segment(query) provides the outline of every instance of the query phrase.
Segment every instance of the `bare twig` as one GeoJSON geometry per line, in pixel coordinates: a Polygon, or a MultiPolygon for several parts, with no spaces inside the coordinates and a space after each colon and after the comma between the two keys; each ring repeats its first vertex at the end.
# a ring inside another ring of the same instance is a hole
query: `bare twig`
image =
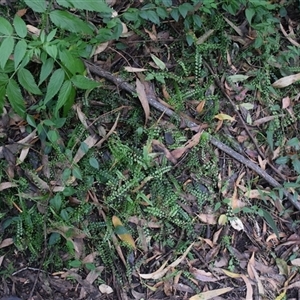
{"type": "MultiPolygon", "coordinates": [[[[246,166],[251,169],[263,178],[273,187],[282,189],[284,194],[289,201],[293,204],[296,209],[300,211],[300,203],[277,181],[266,172],[257,165],[248,159],[238,153],[218,140],[213,137],[209,135],[210,141],[214,146],[223,151],[229,155],[233,158],[246,166]]],[[[91,72],[112,82],[120,88],[132,94],[137,93],[134,87],[122,79],[116,76],[109,72],[102,69],[102,68],[90,63],[91,62],[86,61],[85,63],[87,67],[91,72]]],[[[175,112],[158,102],[154,93],[151,93],[151,95],[146,95],[150,105],[161,112],[162,112],[168,116],[184,122],[187,127],[191,128],[195,128],[199,125],[189,120],[187,120],[177,115],[175,112]]]]}

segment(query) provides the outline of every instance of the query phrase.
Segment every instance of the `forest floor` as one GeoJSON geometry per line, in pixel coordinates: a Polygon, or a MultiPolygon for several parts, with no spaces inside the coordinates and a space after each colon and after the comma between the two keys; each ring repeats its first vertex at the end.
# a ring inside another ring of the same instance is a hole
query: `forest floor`
{"type": "MultiPolygon", "coordinates": [[[[25,91],[27,110],[34,118],[20,118],[6,102],[0,120],[0,188],[1,194],[0,295],[16,295],[24,300],[59,299],[192,299],[300,299],[300,225],[299,220],[300,156],[299,127],[300,105],[299,74],[300,69],[299,6],[289,1],[281,1],[281,5],[266,9],[258,5],[253,18],[243,6],[232,15],[223,6],[206,14],[202,6],[198,6],[202,24],[193,43],[189,40],[183,17],[176,22],[171,18],[157,24],[150,19],[137,28],[124,20],[121,38],[98,44],[90,58],[83,59],[87,77],[102,85],[77,95],[75,103],[65,118],[54,118],[36,105],[37,99],[25,91]]],[[[38,14],[13,1],[0,2],[3,15],[19,13],[27,25],[37,29],[41,21],[38,14]]],[[[140,1],[116,1],[111,5],[120,15],[133,9],[142,10],[145,4],[140,1]]],[[[90,13],[87,18],[96,26],[100,23],[97,13],[90,13]]],[[[39,65],[34,62],[29,68],[32,73],[38,72],[39,65]]],[[[175,1],[179,7],[186,1],[175,1]]]]}

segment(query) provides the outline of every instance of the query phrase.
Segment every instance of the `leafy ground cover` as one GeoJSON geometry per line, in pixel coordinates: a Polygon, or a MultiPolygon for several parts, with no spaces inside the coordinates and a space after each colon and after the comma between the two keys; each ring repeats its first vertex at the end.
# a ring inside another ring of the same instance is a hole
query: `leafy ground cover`
{"type": "Polygon", "coordinates": [[[274,2],[249,0],[221,1],[173,1],[167,0],[145,1],[27,1],[1,1],[0,20],[0,109],[0,145],[1,236],[0,251],[1,295],[15,294],[25,299],[297,299],[299,286],[299,187],[300,183],[299,136],[299,41],[298,36],[300,7],[297,1],[274,2]]]}

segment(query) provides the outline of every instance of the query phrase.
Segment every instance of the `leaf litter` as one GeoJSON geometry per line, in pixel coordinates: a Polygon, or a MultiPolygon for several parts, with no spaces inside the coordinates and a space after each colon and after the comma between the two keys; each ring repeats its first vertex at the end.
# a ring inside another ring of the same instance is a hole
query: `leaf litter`
{"type": "MultiPolygon", "coordinates": [[[[148,299],[158,299],[159,292],[163,292],[167,296],[184,295],[181,299],[254,299],[255,288],[260,296],[281,299],[292,289],[299,289],[300,278],[293,268],[300,265],[297,253],[300,243],[298,234],[290,232],[286,224],[291,221],[283,214],[281,203],[272,196],[272,191],[268,185],[248,188],[247,183],[251,173],[241,163],[231,160],[231,164],[221,166],[217,176],[220,183],[229,182],[234,173],[238,173],[238,179],[221,192],[222,196],[227,199],[229,207],[234,210],[250,209],[251,200],[266,202],[271,211],[268,218],[260,211],[255,212],[258,219],[243,216],[239,218],[224,214],[218,215],[214,212],[202,212],[197,215],[200,225],[207,227],[207,237],[193,243],[186,247],[181,256],[176,259],[178,254],[172,252],[165,256],[164,249],[156,245],[151,248],[146,242],[143,247],[144,254],[148,256],[148,268],[142,268],[144,273],[137,269],[132,275],[138,283],[129,283],[129,291],[136,299],[149,295],[148,299]],[[192,276],[189,280],[194,284],[186,284],[182,273],[187,265],[192,276]],[[232,238],[224,248],[224,235],[232,238]],[[239,272],[230,270],[233,260],[239,272]],[[278,234],[274,234],[272,230],[274,226],[278,229],[278,234]],[[276,258],[272,258],[268,255],[272,250],[276,258]],[[140,287],[146,287],[147,292],[140,287]]],[[[253,127],[261,128],[269,122],[285,116],[284,114],[268,115],[257,104],[249,106],[246,100],[251,91],[246,85],[249,76],[236,74],[230,78],[235,84],[234,88],[224,81],[224,89],[229,96],[248,111],[245,120],[253,137],[257,134],[253,127]]],[[[66,293],[72,290],[73,286],[59,280],[71,276],[82,288],[77,299],[83,299],[91,295],[98,297],[100,292],[106,295],[116,292],[111,278],[96,288],[92,285],[106,267],[101,265],[87,273],[85,277],[79,274],[79,269],[68,270],[60,275],[51,277],[50,283],[55,286],[54,279],[58,280],[60,289],[66,293]]],[[[0,158],[5,159],[12,168],[6,170],[10,178],[14,178],[31,154],[36,142],[36,130],[24,137],[0,147],[0,158]],[[6,147],[13,156],[12,160],[5,153],[6,147]]],[[[53,228],[49,228],[49,233],[59,232],[73,247],[76,257],[84,263],[94,263],[98,260],[94,252],[86,255],[85,242],[89,235],[78,228],[53,224],[53,228]]],[[[195,134],[182,146],[174,148],[166,146],[160,141],[152,140],[153,151],[160,151],[174,165],[198,144],[203,131],[198,128],[195,134]]],[[[120,245],[120,241],[129,244],[135,251],[137,247],[133,237],[117,216],[113,217],[112,223],[116,229],[116,235],[112,232],[113,244],[125,267],[131,255],[137,256],[137,253],[128,253],[126,248],[120,245]]],[[[93,132],[80,142],[86,144],[86,148],[78,148],[72,161],[67,166],[80,162],[91,148],[100,148],[119,127],[119,113],[115,118],[111,127],[103,135],[93,132]]],[[[234,137],[243,137],[238,118],[234,111],[225,107],[214,116],[219,120],[216,131],[223,131],[225,126],[234,137]]],[[[149,83],[138,77],[135,82],[137,95],[144,112],[144,125],[152,118],[148,97],[149,83]]],[[[254,41],[255,31],[244,26],[237,26],[225,17],[226,21],[239,36],[229,35],[230,40],[241,43],[245,49],[254,41]]],[[[63,185],[54,185],[28,172],[23,172],[31,183],[38,185],[40,189],[55,193],[65,188],[63,185]]],[[[249,155],[251,161],[260,166],[264,171],[267,167],[268,157],[276,154],[266,145],[261,145],[264,157],[259,154],[249,155]]],[[[281,77],[272,84],[273,88],[280,89],[291,86],[299,80],[299,73],[281,77]]],[[[133,216],[127,221],[139,228],[146,227],[158,229],[162,226],[155,218],[150,223],[139,216],[133,216]]],[[[168,66],[151,47],[148,58],[149,65],[164,71],[168,66]]],[[[86,201],[93,201],[99,211],[99,215],[105,219],[105,207],[90,190],[86,201]]],[[[79,107],[75,107],[78,118],[87,130],[91,129],[91,123],[79,107]]],[[[287,94],[282,100],[282,108],[287,110],[293,116],[292,101],[287,94]]],[[[157,30],[154,25],[151,30],[145,29],[152,42],[157,42],[158,38],[157,30]]],[[[4,191],[19,186],[13,182],[0,182],[0,190],[4,191]]],[[[196,105],[196,112],[201,115],[209,103],[203,100],[196,105]]],[[[125,70],[129,73],[138,73],[145,72],[146,68],[126,66],[125,70]]],[[[215,31],[210,30],[198,39],[198,44],[203,44],[215,31]]],[[[280,23],[282,33],[293,45],[300,46],[286,31],[280,23]]],[[[100,54],[109,50],[105,42],[96,48],[94,54],[100,54]]],[[[8,247],[14,242],[10,236],[2,240],[0,248],[8,247]]],[[[232,70],[238,70],[233,57],[228,53],[228,63],[232,70]]],[[[249,149],[248,153],[254,153],[256,147],[250,143],[248,138],[243,141],[249,149]]],[[[27,24],[30,33],[40,35],[37,27],[27,24]]],[[[18,283],[23,282],[30,270],[26,270],[23,275],[15,278],[18,283]]],[[[215,149],[221,162],[224,154],[220,149],[215,149]]],[[[170,97],[165,86],[163,93],[167,101],[170,97]]],[[[22,132],[21,124],[13,130],[22,132]]],[[[151,239],[141,233],[140,239],[151,239]]],[[[289,176],[288,171],[283,168],[279,171],[285,173],[289,176]]],[[[167,104],[165,111],[173,107],[167,104]]],[[[193,117],[189,116],[189,120],[197,122],[193,117]]],[[[78,178],[69,183],[75,185],[78,178]]],[[[183,129],[189,128],[183,123],[183,129]]]]}

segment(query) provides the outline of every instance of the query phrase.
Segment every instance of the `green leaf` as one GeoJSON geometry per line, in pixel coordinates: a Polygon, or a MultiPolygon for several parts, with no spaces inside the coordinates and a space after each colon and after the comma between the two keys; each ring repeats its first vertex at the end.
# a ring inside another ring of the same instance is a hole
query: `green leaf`
{"type": "Polygon", "coordinates": [[[83,74],[85,69],[84,63],[78,58],[73,56],[69,51],[65,50],[59,52],[59,57],[64,66],[73,74],[71,75],[75,75],[76,73],[83,74]]]}
{"type": "Polygon", "coordinates": [[[65,77],[65,73],[63,69],[60,68],[60,69],[55,70],[50,78],[49,83],[47,88],[47,92],[44,100],[44,104],[47,104],[59,91],[63,83],[65,77]]]}
{"type": "Polygon", "coordinates": [[[47,43],[43,45],[44,50],[48,53],[46,54],[49,54],[49,56],[55,59],[56,59],[58,52],[58,50],[56,45],[50,45],[47,43]]]}
{"type": "Polygon", "coordinates": [[[178,8],[174,8],[170,11],[172,12],[170,13],[173,19],[177,22],[178,22],[179,18],[179,12],[178,8]]]}
{"type": "Polygon", "coordinates": [[[50,247],[51,246],[57,244],[60,240],[61,239],[61,235],[59,233],[55,232],[54,233],[50,233],[52,234],[50,235],[48,243],[50,247]]]}
{"type": "Polygon", "coordinates": [[[68,31],[76,33],[83,33],[91,35],[93,34],[93,30],[91,28],[88,24],[77,17],[69,13],[69,12],[57,10],[54,10],[50,12],[50,18],[53,23],[58,27],[62,29],[68,30],[68,31]]]}
{"type": "Polygon", "coordinates": [[[30,71],[24,68],[22,68],[18,70],[17,74],[19,82],[23,87],[24,89],[33,94],[40,95],[43,93],[41,91],[35,82],[34,78],[30,71]]]}
{"type": "Polygon", "coordinates": [[[59,135],[57,131],[55,130],[50,130],[47,132],[47,136],[50,142],[53,143],[57,142],[58,138],[59,140],[59,135]]]}
{"type": "Polygon", "coordinates": [[[164,19],[168,17],[168,13],[165,8],[159,7],[157,7],[156,10],[157,15],[162,19],[164,19]]]}
{"type": "Polygon", "coordinates": [[[27,113],[26,119],[27,123],[31,126],[35,128],[37,127],[34,117],[28,114],[27,113]]]}
{"type": "Polygon", "coordinates": [[[57,114],[60,108],[64,106],[71,94],[72,89],[72,85],[71,81],[67,80],[63,83],[63,84],[61,88],[58,96],[58,100],[56,104],[55,110],[55,114],[57,114]]]}
{"type": "Polygon", "coordinates": [[[40,13],[42,13],[46,12],[46,1],[42,0],[24,0],[24,1],[28,7],[29,6],[33,11],[40,13]]]}
{"type": "Polygon", "coordinates": [[[189,3],[185,3],[181,5],[178,8],[179,12],[182,16],[184,19],[188,13],[188,12],[193,10],[193,6],[189,3]]]}
{"type": "Polygon", "coordinates": [[[300,148],[300,142],[298,138],[296,137],[293,138],[289,140],[288,139],[287,145],[295,148],[295,150],[299,150],[300,148]]]}
{"type": "MultiPolygon", "coordinates": [[[[103,13],[111,13],[112,11],[112,9],[107,5],[105,1],[95,1],[87,0],[83,1],[73,0],[68,0],[73,6],[73,7],[81,10],[85,10],[103,13]]],[[[57,2],[59,2],[58,0],[57,2]]]]}
{"type": "Polygon", "coordinates": [[[27,28],[25,23],[22,18],[17,15],[15,15],[13,22],[14,27],[16,32],[19,37],[24,38],[27,36],[27,28]]]}
{"type": "Polygon", "coordinates": [[[293,157],[292,161],[292,165],[293,165],[295,171],[299,174],[300,174],[300,162],[298,158],[297,157],[293,157]]]}
{"type": "Polygon", "coordinates": [[[269,212],[263,209],[261,209],[263,212],[263,216],[276,235],[279,240],[279,233],[275,223],[272,217],[269,212]]]}
{"type": "Polygon", "coordinates": [[[115,233],[119,235],[127,234],[129,233],[127,229],[123,226],[122,226],[119,225],[115,227],[115,233]]]}
{"type": "Polygon", "coordinates": [[[72,83],[78,88],[86,90],[91,89],[92,89],[99,86],[100,84],[100,83],[90,79],[82,75],[76,75],[71,78],[72,83]]]}
{"type": "Polygon", "coordinates": [[[57,194],[51,199],[50,200],[50,205],[54,210],[54,211],[58,212],[60,209],[62,205],[62,197],[58,194],[57,194]]]}
{"type": "Polygon", "coordinates": [[[23,39],[19,41],[18,41],[15,47],[14,54],[14,62],[15,68],[16,70],[18,66],[24,57],[26,53],[27,48],[27,44],[25,40],[23,39]]]}
{"type": "Polygon", "coordinates": [[[278,164],[283,165],[288,163],[289,159],[289,157],[287,156],[282,156],[278,158],[274,161],[278,164]]]}
{"type": "Polygon", "coordinates": [[[91,165],[93,168],[98,169],[99,169],[99,163],[96,158],[92,157],[89,159],[90,166],[91,165]]]}
{"type": "Polygon", "coordinates": [[[8,83],[6,91],[7,95],[7,96],[12,107],[16,113],[23,117],[25,116],[25,103],[19,87],[17,83],[14,79],[10,79],[8,83]]]}
{"type": "Polygon", "coordinates": [[[81,261],[77,260],[72,260],[74,261],[69,262],[69,266],[72,268],[78,268],[82,265],[81,261]]]}
{"type": "Polygon", "coordinates": [[[53,58],[48,58],[42,65],[40,75],[39,81],[38,85],[41,85],[42,81],[43,83],[51,73],[53,69],[54,65],[54,61],[53,58]]]}
{"type": "Polygon", "coordinates": [[[2,43],[0,47],[0,54],[1,52],[0,59],[0,66],[3,70],[5,66],[7,61],[12,53],[14,48],[14,38],[10,36],[10,37],[5,38],[2,43]]]}
{"type": "Polygon", "coordinates": [[[72,174],[74,177],[80,180],[82,180],[82,177],[80,169],[77,167],[73,167],[72,174]]]}
{"type": "Polygon", "coordinates": [[[57,28],[53,29],[48,35],[47,34],[46,41],[49,42],[55,37],[57,30],[57,28]]]}
{"type": "Polygon", "coordinates": [[[255,9],[253,8],[247,8],[245,11],[246,18],[249,24],[251,25],[252,19],[255,14],[255,9]]]}
{"type": "Polygon", "coordinates": [[[202,26],[202,21],[199,15],[193,14],[192,16],[194,24],[199,28],[203,27],[202,26]]]}
{"type": "Polygon", "coordinates": [[[65,182],[68,181],[71,175],[71,170],[70,168],[66,168],[63,172],[62,176],[62,180],[65,182]]]}
{"type": "Polygon", "coordinates": [[[166,68],[166,67],[165,63],[158,58],[158,57],[153,54],[150,54],[151,57],[155,63],[161,70],[165,70],[166,68]]]}
{"type": "Polygon", "coordinates": [[[139,10],[135,8],[130,8],[122,15],[126,20],[134,22],[138,20],[138,18],[139,10]]]}
{"type": "Polygon", "coordinates": [[[71,89],[70,96],[68,98],[66,103],[64,104],[63,109],[63,116],[65,116],[65,118],[68,114],[75,101],[76,91],[73,85],[71,89]]]}
{"type": "Polygon", "coordinates": [[[0,18],[0,33],[1,33],[5,35],[12,35],[14,30],[13,29],[13,28],[9,21],[8,22],[5,18],[1,17],[0,18]]]}
{"type": "Polygon", "coordinates": [[[154,23],[155,24],[160,24],[160,20],[159,17],[155,11],[151,10],[141,10],[139,14],[141,18],[146,19],[144,20],[148,20],[154,23]]]}

